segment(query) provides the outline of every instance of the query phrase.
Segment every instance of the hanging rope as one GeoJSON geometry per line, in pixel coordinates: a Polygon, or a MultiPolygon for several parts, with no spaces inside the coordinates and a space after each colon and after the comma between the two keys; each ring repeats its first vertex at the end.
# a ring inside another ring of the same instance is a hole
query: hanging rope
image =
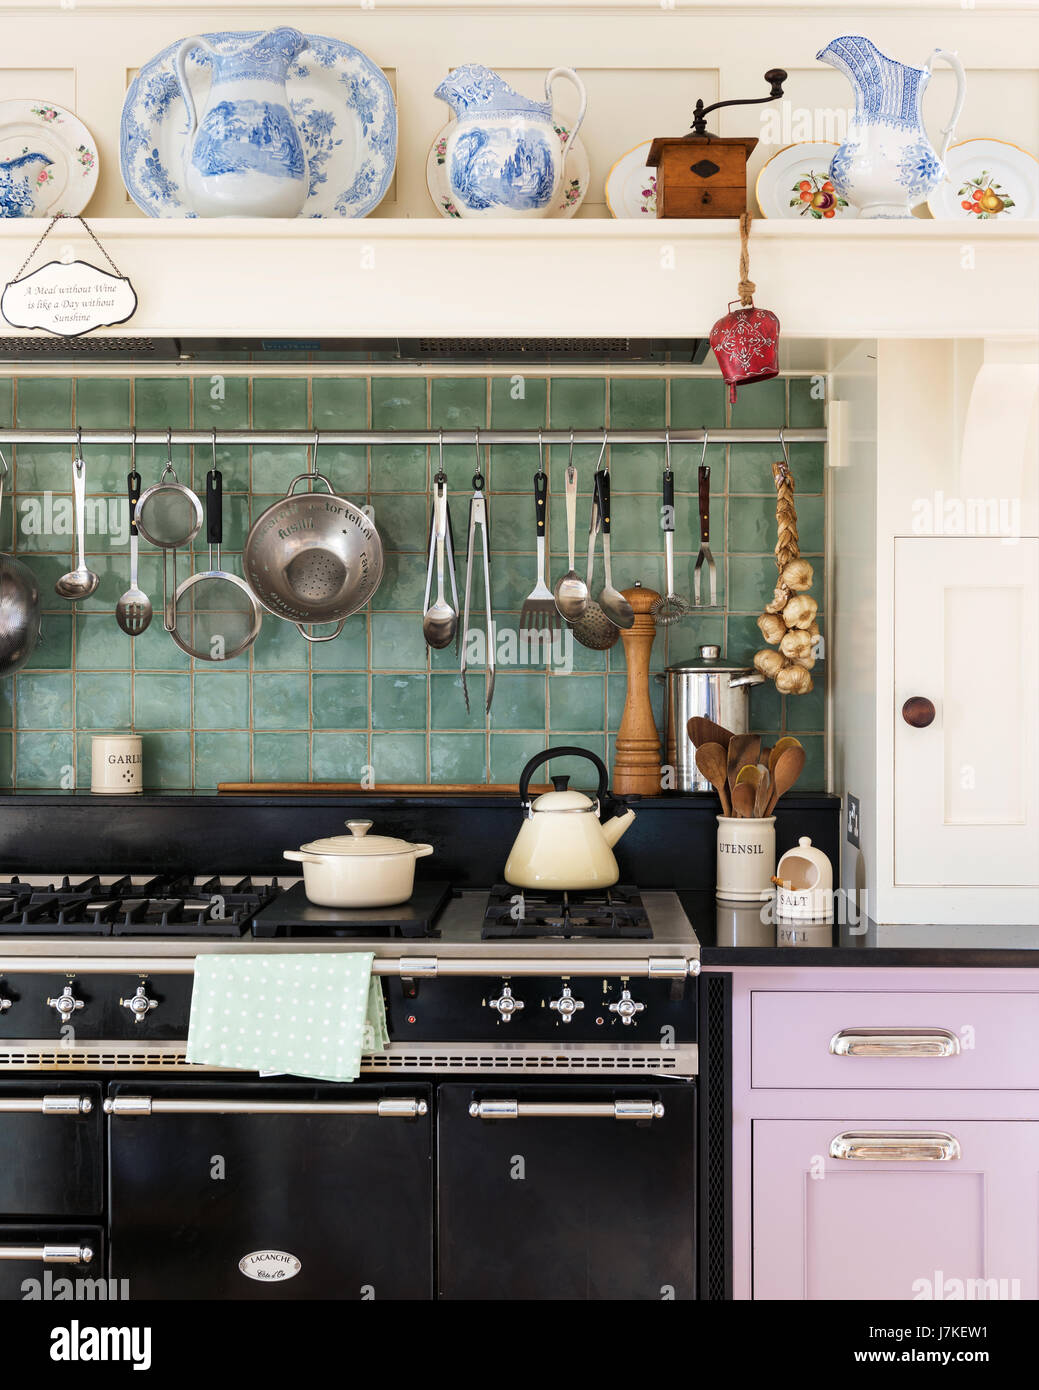
{"type": "Polygon", "coordinates": [[[740,279],[738,287],[738,292],[741,304],[743,308],[751,307],[756,286],[749,278],[749,239],[750,225],[752,219],[750,213],[745,213],[740,216],[739,224],[740,236],[740,256],[739,269],[740,279]]]}

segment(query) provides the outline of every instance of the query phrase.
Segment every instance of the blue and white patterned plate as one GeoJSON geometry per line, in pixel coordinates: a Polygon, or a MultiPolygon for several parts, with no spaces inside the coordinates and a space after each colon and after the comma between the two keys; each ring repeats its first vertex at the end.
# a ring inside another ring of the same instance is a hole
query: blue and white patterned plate
{"type": "MultiPolygon", "coordinates": [[[[383,70],[355,47],[339,39],[307,34],[308,45],[290,65],[286,85],[291,109],[307,153],[310,187],[301,216],[354,218],[368,215],[384,197],[393,175],[397,149],[397,114],[392,90],[383,70]]],[[[145,64],[131,84],[123,108],[120,139],[120,164],[123,180],[134,203],[152,217],[196,217],[187,201],[182,159],[188,120],[175,69],[175,56],[183,41],[177,40],[145,64]]],[[[189,56],[186,73],[199,110],[204,109],[210,79],[211,59],[200,47],[189,56]]],[[[211,33],[203,36],[218,51],[231,50],[260,32],[253,31],[211,33]]]]}

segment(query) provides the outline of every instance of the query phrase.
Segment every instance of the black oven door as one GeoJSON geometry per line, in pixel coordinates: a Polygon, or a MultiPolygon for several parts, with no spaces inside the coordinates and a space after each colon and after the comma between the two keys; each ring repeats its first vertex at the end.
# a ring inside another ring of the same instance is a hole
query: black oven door
{"type": "Polygon", "coordinates": [[[112,1276],[128,1281],[130,1299],[429,1299],[432,1292],[432,1183],[430,1087],[422,1084],[325,1085],[197,1082],[112,1083],[108,1102],[112,1276]]]}
{"type": "Polygon", "coordinates": [[[438,1089],[438,1295],[446,1300],[693,1300],[696,1296],[696,1120],[694,1083],[611,1084],[506,1082],[489,1085],[444,1084],[438,1089]]]}

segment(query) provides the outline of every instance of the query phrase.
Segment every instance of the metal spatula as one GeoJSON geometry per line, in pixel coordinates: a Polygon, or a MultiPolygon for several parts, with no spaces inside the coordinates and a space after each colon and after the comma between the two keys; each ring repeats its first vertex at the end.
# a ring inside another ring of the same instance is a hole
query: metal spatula
{"type": "Polygon", "coordinates": [[[547,476],[542,467],[534,476],[534,489],[536,523],[537,575],[535,585],[524,601],[520,616],[519,629],[530,632],[559,629],[562,624],[553,593],[547,585],[545,567],[547,495],[547,476]]]}

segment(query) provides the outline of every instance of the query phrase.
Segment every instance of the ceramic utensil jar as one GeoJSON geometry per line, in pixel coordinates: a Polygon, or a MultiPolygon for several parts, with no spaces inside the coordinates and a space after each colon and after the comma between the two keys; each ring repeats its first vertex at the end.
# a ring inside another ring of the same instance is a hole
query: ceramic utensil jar
{"type": "Polygon", "coordinates": [[[101,735],[93,738],[91,742],[92,762],[91,790],[94,794],[115,795],[136,794],[142,791],[142,778],[143,760],[141,735],[101,735]]]}
{"type": "Polygon", "coordinates": [[[716,894],[720,898],[741,901],[763,901],[771,897],[773,889],[772,880],[775,863],[775,817],[749,818],[734,818],[718,815],[716,894]]]}

